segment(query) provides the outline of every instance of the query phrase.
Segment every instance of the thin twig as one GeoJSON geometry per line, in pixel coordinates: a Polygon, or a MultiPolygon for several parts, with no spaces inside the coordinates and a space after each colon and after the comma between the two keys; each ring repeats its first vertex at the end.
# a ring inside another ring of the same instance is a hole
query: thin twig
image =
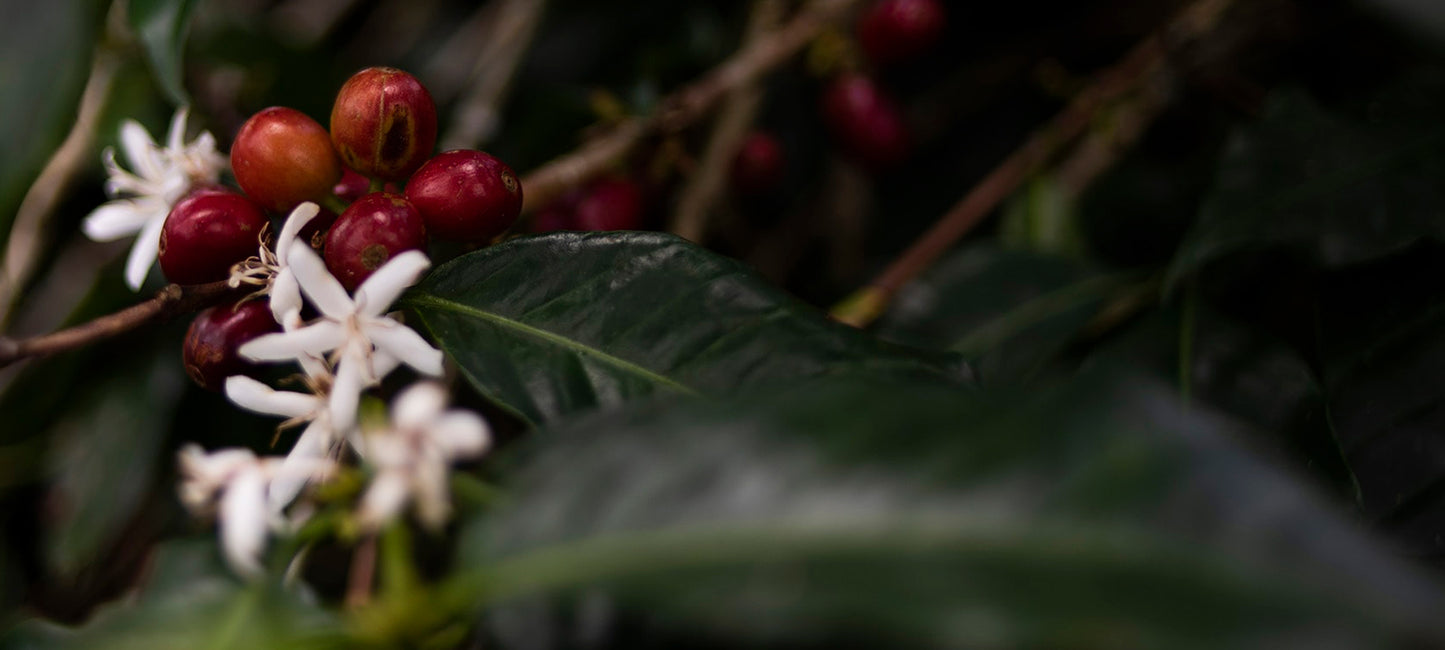
{"type": "Polygon", "coordinates": [[[1150,35],[1072,100],[1062,112],[1035,133],[975,186],[873,281],[834,307],[832,314],[835,319],[859,327],[866,326],[881,316],[899,289],[932,265],[962,237],[975,227],[1026,180],[1038,172],[1088,128],[1100,110],[1136,90],[1141,84],[1169,74],[1168,55],[1180,42],[1196,40],[1213,30],[1234,0],[1198,0],[1186,8],[1161,31],[1150,35]]]}
{"type": "Polygon", "coordinates": [[[348,608],[355,609],[367,605],[370,600],[374,585],[377,561],[377,548],[378,544],[376,535],[367,535],[356,548],[353,554],[345,597],[345,603],[348,608]]]}
{"type": "MultiPolygon", "coordinates": [[[[530,47],[547,4],[545,0],[502,0],[487,31],[479,41],[484,44],[475,59],[477,63],[471,73],[470,89],[458,101],[452,113],[451,126],[440,140],[442,149],[468,148],[476,147],[490,139],[498,127],[500,110],[524,55],[530,47]]],[[[476,34],[459,31],[456,38],[469,37],[474,43],[476,34]]],[[[470,25],[462,27],[469,32],[477,28],[470,25]]]]}
{"type": "Polygon", "coordinates": [[[0,369],[22,359],[49,355],[81,347],[131,331],[141,326],[207,307],[246,290],[231,288],[225,280],[206,284],[182,286],[173,284],[166,287],[152,299],[82,324],[45,335],[22,339],[0,338],[0,369]]]}
{"type": "MultiPolygon", "coordinates": [[[[682,191],[669,230],[684,238],[701,243],[706,233],[706,223],[711,210],[724,189],[731,163],[737,152],[739,145],[752,125],[762,99],[762,92],[755,81],[734,89],[728,93],[716,119],[695,171],[682,191]]],[[[746,47],[766,37],[782,19],[785,6],[781,0],[754,0],[741,44],[746,47]]]]}
{"type": "Polygon", "coordinates": [[[628,153],[649,135],[672,133],[692,125],[716,105],[732,90],[749,83],[786,61],[808,43],[830,23],[838,19],[860,0],[823,0],[809,5],[768,37],[738,51],[699,80],[684,87],[664,100],[658,110],[648,117],[623,120],[607,134],[571,153],[553,160],[523,177],[524,211],[529,212],[549,203],[572,187],[591,178],[628,153]]]}
{"type": "Polygon", "coordinates": [[[0,328],[6,324],[21,290],[30,280],[45,243],[45,227],[61,196],[80,170],[93,143],[97,122],[119,68],[119,58],[103,45],[97,48],[89,76],[81,97],[75,122],[64,140],[26,193],[16,213],[0,269],[0,328]]]}

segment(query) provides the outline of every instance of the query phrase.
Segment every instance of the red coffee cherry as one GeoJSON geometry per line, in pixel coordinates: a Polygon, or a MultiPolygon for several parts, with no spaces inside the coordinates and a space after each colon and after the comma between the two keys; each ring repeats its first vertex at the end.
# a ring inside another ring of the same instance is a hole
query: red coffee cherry
{"type": "Polygon", "coordinates": [[[520,181],[509,167],[489,154],[470,150],[455,150],[440,154],[428,161],[413,174],[405,189],[405,194],[424,218],[428,234],[446,239],[471,243],[488,242],[509,228],[520,214],[523,196],[520,181]]]}
{"type": "Polygon", "coordinates": [[[197,284],[227,279],[232,265],[257,253],[260,233],[269,221],[260,207],[241,194],[221,187],[208,187],[193,192],[174,206],[162,226],[158,255],[162,270],[168,280],[180,284],[197,284]]]}
{"type": "Polygon", "coordinates": [[[370,192],[370,181],[364,176],[349,168],[343,168],[343,173],[341,178],[333,188],[332,192],[343,201],[347,203],[353,202],[370,192]]]}
{"type": "Polygon", "coordinates": [[[182,353],[184,366],[189,376],[201,387],[213,391],[222,391],[226,377],[253,372],[257,367],[239,356],[237,350],[243,344],[261,335],[280,330],[265,300],[254,300],[241,303],[220,305],[204,310],[192,321],[183,343],[182,353]]]}
{"type": "Polygon", "coordinates": [[[870,59],[879,64],[897,63],[912,58],[925,51],[936,42],[946,25],[946,15],[942,4],[936,0],[881,0],[872,5],[860,18],[857,24],[857,40],[870,59]]]}
{"type": "Polygon", "coordinates": [[[775,137],[767,132],[752,132],[744,139],[733,161],[730,174],[730,180],[734,191],[743,196],[756,196],[769,193],[778,187],[785,171],[785,161],[782,146],[775,137]]]}
{"type": "Polygon", "coordinates": [[[896,103],[868,77],[860,75],[842,75],[831,82],[823,94],[823,112],[825,121],[833,135],[847,153],[871,168],[882,169],[896,165],[908,157],[910,140],[901,112],[896,103]]]}
{"type": "Polygon", "coordinates": [[[346,165],[364,175],[398,181],[406,178],[427,160],[435,146],[437,127],[435,106],[429,93],[415,77],[396,68],[374,67],[362,70],[351,77],[339,91],[334,104],[330,124],[331,140],[346,165]]]}
{"type": "Polygon", "coordinates": [[[283,107],[271,107],[256,113],[241,127],[231,148],[231,164],[236,179],[242,190],[260,205],[275,212],[284,213],[303,201],[318,200],[330,193],[342,175],[342,169],[327,132],[319,123],[299,111],[283,107]]]}
{"type": "Polygon", "coordinates": [[[373,272],[397,254],[409,250],[424,250],[427,241],[425,223],[419,212],[404,196],[386,193],[372,193],[354,202],[339,216],[326,235],[324,255],[326,266],[348,291],[354,290],[373,272]]]}
{"type": "Polygon", "coordinates": [[[576,206],[574,214],[574,225],[576,229],[590,231],[635,230],[642,228],[643,200],[641,189],[631,180],[616,178],[605,178],[593,182],[576,206]]]}

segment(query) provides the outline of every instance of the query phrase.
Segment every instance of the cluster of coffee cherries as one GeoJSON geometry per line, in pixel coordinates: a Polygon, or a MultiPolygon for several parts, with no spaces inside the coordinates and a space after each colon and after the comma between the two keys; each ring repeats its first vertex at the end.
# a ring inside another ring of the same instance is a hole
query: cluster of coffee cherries
{"type": "MultiPolygon", "coordinates": [[[[482,151],[455,150],[433,155],[437,134],[436,110],[429,92],[414,76],[395,68],[375,67],[356,72],[339,90],[331,113],[329,130],[302,112],[286,107],[270,107],[251,116],[238,131],[230,151],[231,166],[240,191],[220,186],[199,187],[174,205],[163,226],[158,258],[166,279],[182,285],[227,280],[258,253],[258,238],[265,245],[273,215],[285,215],[306,201],[323,206],[297,237],[320,251],[327,268],[348,291],[355,290],[372,272],[403,251],[427,249],[430,238],[480,245],[489,243],[510,228],[520,214],[523,195],[519,179],[505,163],[482,151]]],[[[279,328],[263,302],[255,301],[215,307],[197,316],[182,348],[188,373],[202,386],[216,391],[227,376],[248,370],[235,349],[252,338],[279,328]]]]}
{"type": "MultiPolygon", "coordinates": [[[[911,149],[911,140],[898,103],[872,76],[858,72],[847,72],[834,77],[827,85],[822,96],[822,112],[825,124],[844,152],[868,168],[878,170],[894,167],[906,159],[911,149]]],[[[875,68],[898,65],[917,59],[936,43],[946,26],[946,15],[940,0],[879,0],[864,10],[856,25],[855,35],[858,45],[875,68]]]]}

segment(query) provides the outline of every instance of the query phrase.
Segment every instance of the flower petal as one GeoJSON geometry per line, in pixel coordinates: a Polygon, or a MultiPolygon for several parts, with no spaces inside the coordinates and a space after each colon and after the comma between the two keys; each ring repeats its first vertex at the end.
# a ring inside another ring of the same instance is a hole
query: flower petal
{"type": "Polygon", "coordinates": [[[411,483],[417,518],[427,528],[434,531],[440,530],[445,524],[451,513],[449,477],[449,468],[442,464],[427,462],[418,462],[413,468],[411,483]]]}
{"type": "Polygon", "coordinates": [[[286,332],[263,335],[249,341],[241,346],[238,351],[243,358],[253,361],[280,361],[298,359],[304,355],[320,356],[345,342],[345,332],[341,325],[333,321],[321,320],[301,328],[286,332]]]}
{"type": "Polygon", "coordinates": [[[356,425],[360,394],[365,386],[363,361],[350,356],[345,356],[338,363],[336,376],[331,388],[329,400],[330,420],[334,425],[336,430],[348,430],[356,425]]]}
{"type": "Polygon", "coordinates": [[[490,430],[485,421],[478,415],[469,411],[455,410],[444,414],[433,423],[427,431],[429,440],[434,444],[451,460],[469,459],[481,455],[490,444],[490,430]]]}
{"type": "Polygon", "coordinates": [[[430,266],[430,261],[423,252],[414,250],[404,252],[394,257],[375,271],[359,286],[355,294],[358,313],[368,316],[378,317],[384,314],[405,289],[413,285],[430,266]]]}
{"type": "Polygon", "coordinates": [[[128,162],[130,170],[136,174],[149,180],[158,178],[164,175],[163,171],[158,163],[155,153],[157,146],[147,130],[134,120],[127,119],[122,123],[120,131],[120,144],[128,162]]]}
{"type": "Polygon", "coordinates": [[[392,405],[392,420],[396,429],[404,431],[424,429],[428,427],[440,416],[448,401],[446,390],[437,382],[426,381],[415,383],[395,398],[392,405]]]}
{"type": "Polygon", "coordinates": [[[125,274],[126,283],[134,292],[139,290],[150,270],[157,260],[160,236],[165,221],[164,217],[152,219],[146,223],[132,246],[126,263],[125,274]]]}
{"type": "Polygon", "coordinates": [[[355,305],[342,286],[326,268],[322,260],[307,246],[290,247],[285,263],[293,270],[301,289],[319,311],[328,318],[339,321],[344,321],[355,313],[355,305]]]}
{"type": "Polygon", "coordinates": [[[277,238],[275,252],[278,260],[284,265],[290,265],[287,257],[290,246],[304,227],[319,214],[319,206],[312,202],[304,202],[295,207],[284,223],[282,229],[277,238]]]}
{"type": "Polygon", "coordinates": [[[227,560],[237,573],[249,577],[256,577],[263,573],[260,557],[264,549],[268,526],[268,514],[265,507],[266,480],[258,468],[240,472],[228,485],[222,499],[219,512],[221,541],[227,560]]]}
{"type": "Polygon", "coordinates": [[[143,204],[133,200],[118,200],[103,204],[90,213],[84,220],[82,228],[87,237],[95,241],[112,241],[139,232],[152,217],[152,212],[143,204]]]}
{"type": "Polygon", "coordinates": [[[184,142],[184,137],[188,114],[188,107],[183,106],[178,108],[171,121],[168,129],[167,144],[168,153],[175,155],[180,153],[185,149],[184,142]]]}
{"type": "Polygon", "coordinates": [[[290,418],[312,417],[318,413],[321,399],[311,394],[286,391],[277,391],[263,383],[249,377],[238,375],[227,378],[224,386],[226,395],[232,402],[244,409],[259,413],[290,418]]]}
{"type": "Polygon", "coordinates": [[[378,473],[363,496],[357,515],[358,521],[362,527],[371,530],[379,529],[397,517],[405,505],[410,491],[406,476],[399,472],[390,471],[378,473]]]}
{"type": "Polygon", "coordinates": [[[393,320],[380,318],[370,320],[363,325],[364,333],[378,349],[384,351],[421,373],[432,376],[441,376],[443,372],[443,353],[429,344],[413,330],[393,320]]]}
{"type": "Polygon", "coordinates": [[[268,507],[272,513],[279,513],[292,502],[305,486],[315,475],[318,468],[317,461],[327,457],[335,437],[328,422],[323,418],[314,421],[303,431],[291,450],[281,464],[268,489],[268,507]]]}
{"type": "Polygon", "coordinates": [[[287,267],[279,270],[274,277],[271,285],[269,304],[273,317],[287,331],[298,329],[301,321],[300,314],[303,306],[298,284],[292,271],[287,267]]]}

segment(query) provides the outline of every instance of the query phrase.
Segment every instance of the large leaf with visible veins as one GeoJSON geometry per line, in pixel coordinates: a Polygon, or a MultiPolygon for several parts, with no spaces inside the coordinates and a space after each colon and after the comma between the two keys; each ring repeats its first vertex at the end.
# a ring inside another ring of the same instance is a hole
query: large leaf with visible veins
{"type": "Polygon", "coordinates": [[[830,375],[859,373],[877,376],[956,376],[962,371],[956,357],[900,348],[833,321],[766,282],[742,264],[668,235],[653,233],[563,233],[512,240],[459,258],[436,269],[402,301],[478,390],[533,422],[662,392],[718,394],[768,381],[793,382],[830,375]]]}

